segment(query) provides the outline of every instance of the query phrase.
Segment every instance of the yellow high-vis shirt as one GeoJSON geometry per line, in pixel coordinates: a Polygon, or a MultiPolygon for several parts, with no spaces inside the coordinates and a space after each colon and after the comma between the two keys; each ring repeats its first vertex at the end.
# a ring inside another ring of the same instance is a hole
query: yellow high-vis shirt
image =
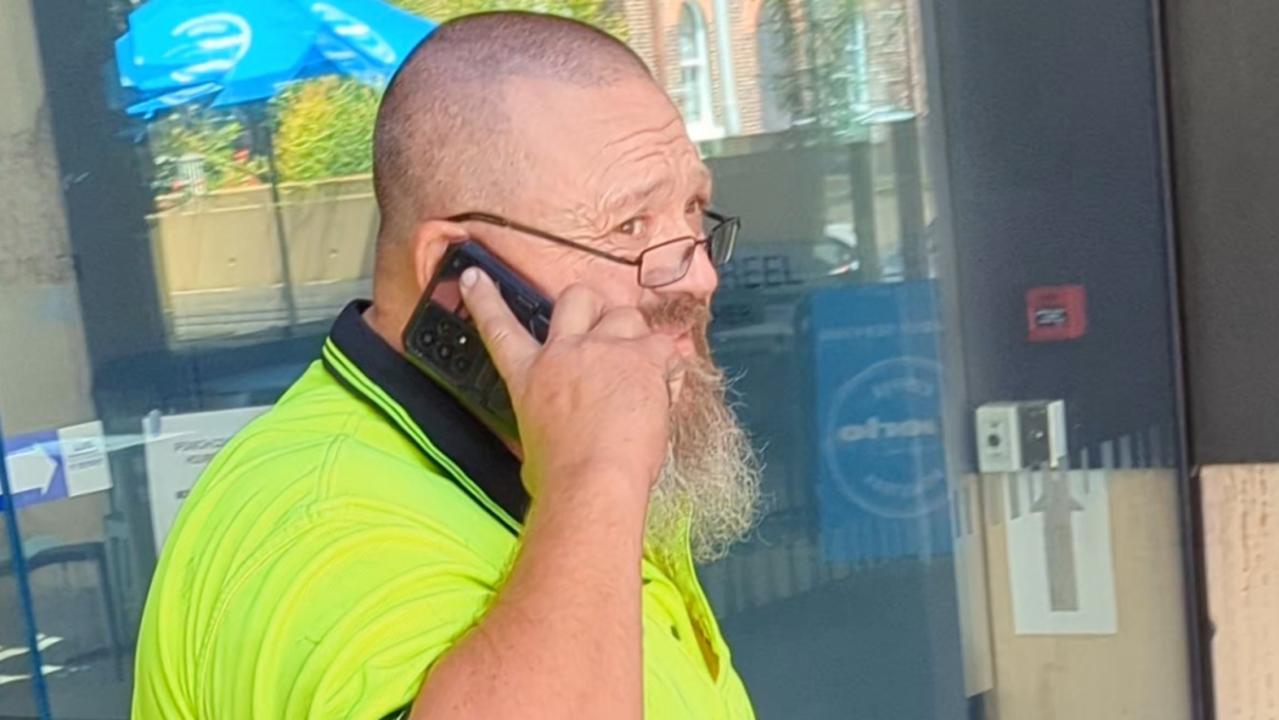
{"type": "MultiPolygon", "coordinates": [[[[165,546],[149,593],[138,642],[133,712],[135,720],[322,718],[384,719],[405,716],[432,664],[484,616],[519,545],[520,523],[528,506],[515,457],[456,402],[369,329],[361,316],[368,303],[356,302],[342,312],[318,360],[272,409],[249,425],[222,449],[188,496],[165,546]]],[[[674,564],[644,561],[643,612],[645,710],[647,719],[752,719],[748,698],[687,555],[674,564]]]]}

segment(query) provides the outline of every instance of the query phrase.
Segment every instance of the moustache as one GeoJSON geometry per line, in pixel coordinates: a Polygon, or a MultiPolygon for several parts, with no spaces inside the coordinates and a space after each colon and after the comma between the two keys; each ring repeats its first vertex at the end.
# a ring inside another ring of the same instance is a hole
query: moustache
{"type": "Polygon", "coordinates": [[[688,333],[693,340],[699,355],[703,357],[709,357],[707,333],[712,317],[709,303],[689,295],[677,295],[664,298],[659,302],[639,308],[650,328],[656,329],[675,329],[688,333]]]}

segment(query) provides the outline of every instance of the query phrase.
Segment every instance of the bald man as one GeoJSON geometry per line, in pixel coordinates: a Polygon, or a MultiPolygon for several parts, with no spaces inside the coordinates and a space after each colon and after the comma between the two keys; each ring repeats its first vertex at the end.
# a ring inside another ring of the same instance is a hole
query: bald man
{"type": "Polygon", "coordinates": [[[372,302],[356,301],[341,312],[318,360],[272,409],[226,445],[193,489],[163,550],[144,614],[137,659],[134,718],[475,718],[751,718],[751,706],[694,572],[694,562],[718,558],[750,529],[757,513],[758,463],[725,398],[724,377],[710,359],[706,334],[718,260],[730,252],[737,223],[708,211],[712,184],[675,108],[628,47],[587,25],[543,16],[499,12],[447,22],[411,56],[385,93],[375,132],[375,183],[381,218],[372,302]],[[548,339],[541,345],[517,322],[490,278],[472,269],[461,277],[461,295],[509,392],[520,430],[508,438],[484,425],[405,358],[401,336],[447,248],[468,239],[480,244],[556,302],[548,339]]]}

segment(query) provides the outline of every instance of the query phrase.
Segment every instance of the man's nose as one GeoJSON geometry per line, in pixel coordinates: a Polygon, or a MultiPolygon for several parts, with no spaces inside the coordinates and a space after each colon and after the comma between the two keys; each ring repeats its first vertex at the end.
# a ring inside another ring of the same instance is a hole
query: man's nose
{"type": "Polygon", "coordinates": [[[704,246],[696,249],[690,266],[684,277],[671,284],[658,289],[663,293],[681,293],[690,295],[700,300],[709,301],[718,286],[718,273],[704,246]]]}

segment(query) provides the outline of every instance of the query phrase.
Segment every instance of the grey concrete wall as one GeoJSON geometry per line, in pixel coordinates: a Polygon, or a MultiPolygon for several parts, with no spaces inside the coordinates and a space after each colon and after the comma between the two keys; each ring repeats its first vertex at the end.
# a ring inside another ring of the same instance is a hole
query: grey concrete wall
{"type": "Polygon", "coordinates": [[[82,321],[56,159],[30,5],[27,0],[0,2],[0,93],[0,221],[0,420],[9,434],[88,420],[93,415],[82,321]]]}
{"type": "MultiPolygon", "coordinates": [[[[31,7],[28,0],[0,1],[0,149],[0,421],[6,435],[60,427],[92,419],[95,415],[79,295],[31,7]]],[[[63,573],[40,572],[31,578],[40,630],[67,638],[67,645],[81,648],[103,645],[98,622],[78,624],[67,618],[96,617],[96,578],[79,567],[63,573]]],[[[21,510],[20,527],[29,553],[39,547],[101,538],[107,495],[99,493],[21,510]]],[[[14,577],[0,577],[0,644],[11,648],[24,643],[14,577]]],[[[18,683],[6,688],[0,705],[18,714],[28,711],[30,684],[18,683]]],[[[0,559],[9,560],[11,550],[7,538],[0,541],[0,559]]],[[[4,672],[21,672],[21,659],[9,661],[4,672]]]]}

